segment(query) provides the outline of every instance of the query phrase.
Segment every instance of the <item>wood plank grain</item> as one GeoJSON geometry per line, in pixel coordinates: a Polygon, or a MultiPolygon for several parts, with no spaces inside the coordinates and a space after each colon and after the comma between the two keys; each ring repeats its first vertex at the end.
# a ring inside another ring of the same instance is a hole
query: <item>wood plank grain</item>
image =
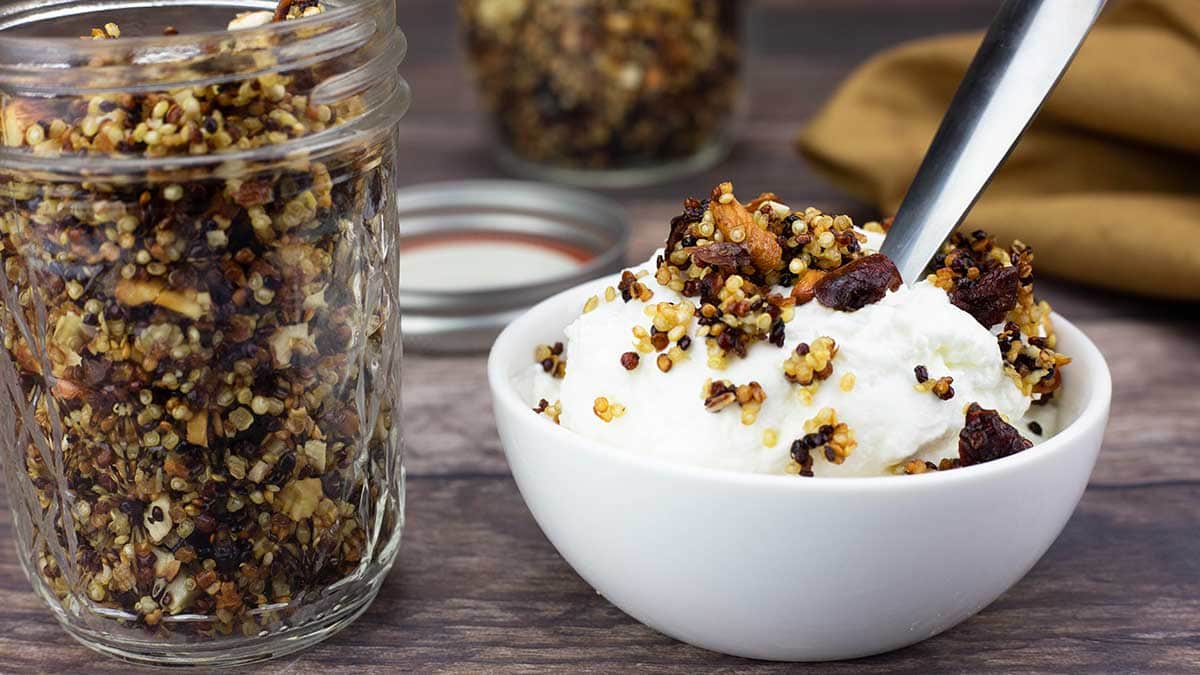
{"type": "MultiPolygon", "coordinates": [[[[654,671],[789,669],[722,656],[678,643],[636,623],[591,590],[557,555],[530,517],[510,479],[498,476],[412,479],[409,491],[409,523],[399,562],[378,600],[354,627],[310,651],[264,668],[266,672],[386,673],[399,670],[432,671],[567,669],[580,672],[654,671]]],[[[961,672],[1098,669],[1108,671],[1155,669],[1178,672],[1200,665],[1200,538],[1195,536],[1200,482],[1174,483],[1143,487],[1091,489],[1060,539],[1026,578],[981,614],[940,636],[893,654],[821,668],[830,672],[925,671],[937,665],[961,672]]],[[[27,591],[9,547],[0,554],[0,651],[6,671],[59,670],[121,673],[131,670],[64,642],[61,631],[27,591]]],[[[0,517],[0,539],[8,533],[8,516],[0,517]]]]}
{"type": "MultiPolygon", "coordinates": [[[[1094,339],[1108,358],[1115,380],[1113,415],[1091,486],[1065,532],[1033,571],[988,610],[941,636],[890,655],[811,669],[831,672],[1200,671],[1200,365],[1200,304],[1166,304],[1044,279],[1038,290],[1094,339]]],[[[401,671],[737,672],[794,668],[729,658],[676,643],[633,621],[595,593],[561,560],[532,521],[508,475],[492,419],[481,357],[431,358],[409,355],[404,379],[409,472],[409,522],[399,563],[374,606],[354,627],[308,653],[263,667],[264,672],[378,673],[401,671]]],[[[753,103],[731,156],[714,169],[661,185],[608,193],[626,206],[636,227],[629,257],[643,259],[661,241],[663,229],[685,196],[704,193],[718,180],[731,179],[746,189],[776,189],[794,204],[811,204],[864,219],[879,215],[830,187],[795,155],[789,139],[852,68],[877,50],[923,35],[982,27],[999,5],[999,0],[759,0],[751,5],[746,83],[753,103]]],[[[397,8],[411,47],[401,72],[412,84],[416,98],[402,126],[401,183],[503,175],[490,160],[487,135],[456,36],[454,3],[443,0],[406,0],[397,8]]],[[[30,589],[11,546],[0,546],[0,671],[129,673],[133,669],[96,656],[68,640],[30,589]]],[[[0,510],[0,540],[11,539],[11,518],[0,510]]]]}

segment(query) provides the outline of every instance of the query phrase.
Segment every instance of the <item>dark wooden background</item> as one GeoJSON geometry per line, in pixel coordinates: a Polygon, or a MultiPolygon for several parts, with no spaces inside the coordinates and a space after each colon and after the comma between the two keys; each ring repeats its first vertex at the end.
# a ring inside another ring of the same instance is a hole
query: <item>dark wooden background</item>
{"type": "MultiPolygon", "coordinates": [[[[1090,487],[1062,536],[1025,579],[976,617],[936,638],[897,652],[854,662],[806,667],[836,672],[931,671],[1200,671],[1200,323],[1200,307],[1150,302],[1055,282],[1041,282],[1041,292],[1094,339],[1109,359],[1115,382],[1112,420],[1090,487]]],[[[399,562],[375,604],[354,626],[310,651],[260,668],[267,672],[359,672],[535,670],[688,672],[799,668],[731,658],[683,645],[642,626],[599,597],[561,560],[532,521],[509,475],[492,423],[482,356],[431,358],[409,355],[405,378],[409,519],[399,562]]],[[[789,200],[870,217],[870,210],[845,198],[809,171],[791,150],[789,139],[850,69],[881,48],[922,35],[983,27],[999,0],[759,0],[752,8],[753,52],[747,77],[755,105],[732,157],[718,169],[670,184],[621,193],[638,226],[633,258],[648,254],[683,197],[705,192],[718,179],[730,178],[750,191],[769,189],[785,192],[789,200]]],[[[402,181],[496,176],[458,48],[450,0],[400,0],[401,22],[412,44],[403,73],[413,85],[416,100],[403,126],[402,181]]],[[[98,657],[68,639],[31,591],[7,542],[0,549],[0,671],[129,672],[124,665],[98,657]]],[[[0,539],[8,539],[10,520],[6,508],[0,516],[0,539]]]]}

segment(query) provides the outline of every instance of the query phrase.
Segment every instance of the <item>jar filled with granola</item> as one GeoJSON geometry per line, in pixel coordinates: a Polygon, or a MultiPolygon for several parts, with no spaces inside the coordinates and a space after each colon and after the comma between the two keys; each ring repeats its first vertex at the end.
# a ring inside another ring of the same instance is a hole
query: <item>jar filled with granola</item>
{"type": "Polygon", "coordinates": [[[396,71],[405,49],[391,0],[308,0],[244,6],[183,0],[97,4],[59,0],[0,8],[0,254],[5,278],[0,301],[0,380],[4,388],[0,449],[21,562],[37,590],[72,637],[99,651],[146,664],[226,666],[285,654],[327,637],[366,610],[395,558],[404,518],[399,410],[400,353],[393,184],[397,124],[408,103],[408,88],[396,71]]]}
{"type": "Polygon", "coordinates": [[[740,2],[731,0],[459,0],[459,11],[469,59],[481,98],[494,127],[499,162],[513,172],[535,178],[602,187],[623,187],[664,180],[704,168],[721,159],[730,146],[741,93],[740,2]]]}

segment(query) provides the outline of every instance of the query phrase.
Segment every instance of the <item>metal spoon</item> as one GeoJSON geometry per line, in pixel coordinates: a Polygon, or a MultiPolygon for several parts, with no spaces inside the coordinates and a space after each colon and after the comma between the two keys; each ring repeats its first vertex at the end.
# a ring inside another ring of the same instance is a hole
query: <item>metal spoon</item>
{"type": "Polygon", "coordinates": [[[920,281],[926,267],[951,231],[960,223],[1013,147],[1066,69],[1104,5],[1106,0],[1006,0],[995,17],[960,85],[895,218],[881,251],[893,260],[906,283],[920,281]]]}

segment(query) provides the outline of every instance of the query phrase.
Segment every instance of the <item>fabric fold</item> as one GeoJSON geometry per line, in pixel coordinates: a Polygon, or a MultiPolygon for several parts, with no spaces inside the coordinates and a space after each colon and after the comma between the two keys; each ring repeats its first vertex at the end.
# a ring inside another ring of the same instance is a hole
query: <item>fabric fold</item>
{"type": "MultiPolygon", "coordinates": [[[[1116,289],[1179,299],[1200,300],[1200,3],[1195,0],[1127,0],[1108,7],[1057,89],[967,218],[963,228],[983,228],[1004,239],[1020,239],[1034,247],[1040,272],[1116,289]]],[[[981,39],[981,33],[933,37],[904,45],[878,55],[854,72],[799,135],[798,148],[818,170],[845,190],[890,214],[897,208],[981,39]]]]}

